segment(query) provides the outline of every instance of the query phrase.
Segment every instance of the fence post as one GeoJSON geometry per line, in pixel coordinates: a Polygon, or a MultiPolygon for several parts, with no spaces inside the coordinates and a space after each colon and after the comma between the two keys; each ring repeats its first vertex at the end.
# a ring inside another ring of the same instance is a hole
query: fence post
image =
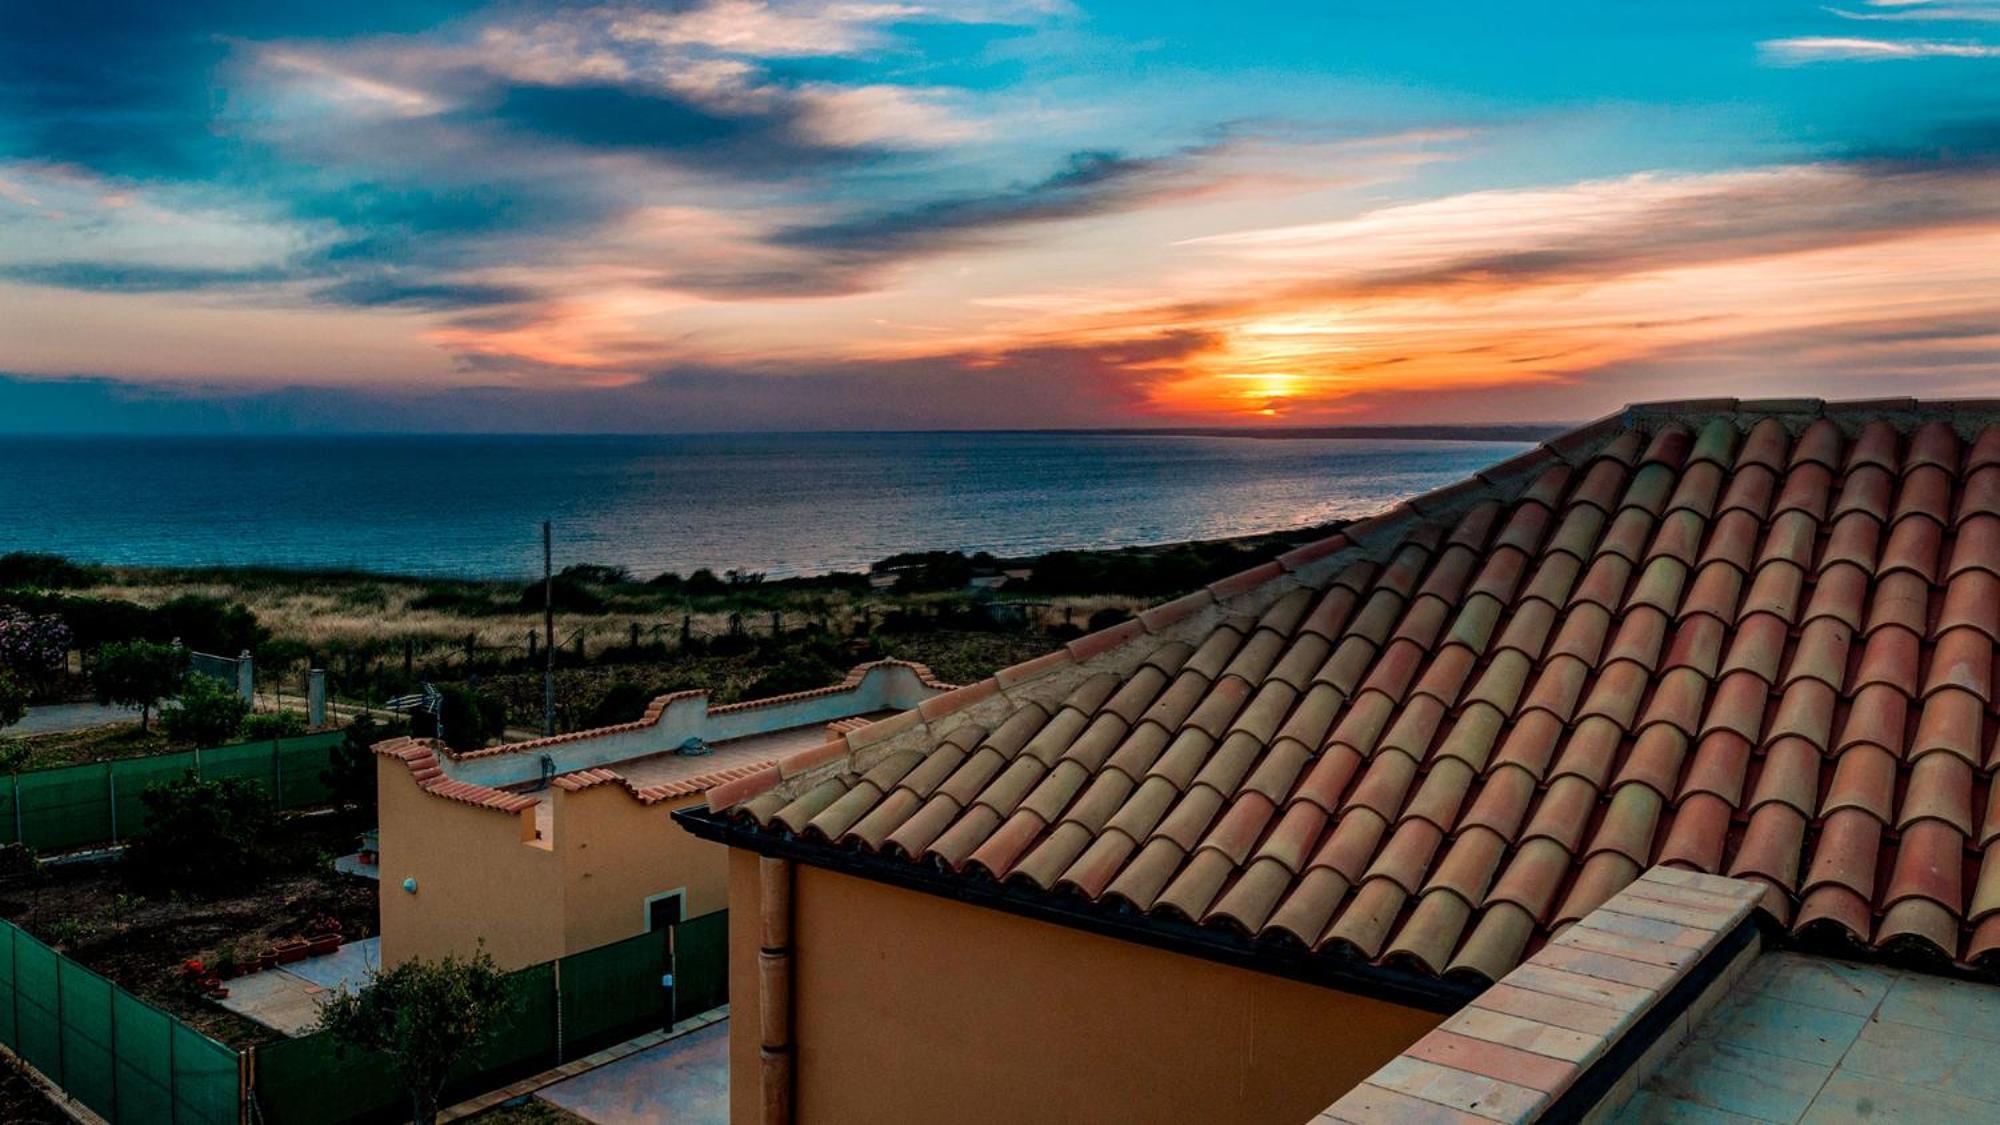
{"type": "Polygon", "coordinates": [[[64,1001],[62,984],[61,957],[58,953],[55,968],[55,1028],[56,1034],[57,1084],[66,1091],[71,1087],[66,1072],[66,1047],[64,1031],[65,1024],[64,1001]]]}
{"type": "Polygon", "coordinates": [[[25,847],[24,818],[21,802],[18,771],[12,774],[12,783],[15,838],[15,843],[25,847]]]}
{"type": "Polygon", "coordinates": [[[107,785],[109,801],[109,814],[111,841],[114,846],[118,843],[118,816],[115,768],[112,764],[107,763],[107,785]]]}
{"type": "Polygon", "coordinates": [[[245,649],[240,652],[237,665],[237,688],[239,696],[247,703],[254,703],[255,678],[253,657],[249,649],[245,649]]]}
{"type": "MultiPolygon", "coordinates": [[[[108,1049],[110,1062],[108,1067],[111,1091],[111,1111],[107,1116],[110,1121],[115,1122],[121,1120],[118,1112],[119,1098],[116,1002],[117,989],[115,985],[106,992],[107,1006],[106,1010],[108,1049]]],[[[168,1024],[168,1039],[172,1039],[172,1025],[168,1024]]]]}
{"type": "Polygon", "coordinates": [[[561,966],[563,958],[559,957],[553,961],[552,982],[554,991],[555,1043],[556,1047],[555,1062],[559,1065],[567,1061],[565,1038],[563,991],[561,981],[561,966]]]}
{"type": "Polygon", "coordinates": [[[326,673],[323,668],[311,668],[308,672],[308,722],[310,726],[317,728],[325,725],[327,706],[326,673]]]}
{"type": "Polygon", "coordinates": [[[272,793],[272,798],[274,806],[280,809],[285,808],[282,785],[282,754],[279,740],[274,738],[271,744],[272,750],[274,782],[272,793]]]}

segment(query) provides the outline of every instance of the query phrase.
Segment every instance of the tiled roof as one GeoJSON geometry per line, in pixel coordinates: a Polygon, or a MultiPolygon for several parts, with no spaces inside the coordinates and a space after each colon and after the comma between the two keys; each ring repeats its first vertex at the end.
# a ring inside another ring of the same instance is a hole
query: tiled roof
{"type": "Polygon", "coordinates": [[[454,779],[447,777],[440,766],[438,755],[444,744],[435,740],[398,737],[373,744],[374,752],[403,762],[420,788],[436,796],[511,814],[517,814],[540,803],[536,797],[454,779]]]}
{"type": "Polygon", "coordinates": [[[712,805],[773,832],[1148,917],[1190,922],[1339,957],[1494,981],[1655,863],[1754,879],[1767,888],[1759,909],[1796,934],[1968,964],[2000,958],[2000,859],[1985,861],[2000,824],[1993,669],[2000,596],[2000,403],[1716,401],[1638,406],[1243,575],[711,792],[712,805]]]}

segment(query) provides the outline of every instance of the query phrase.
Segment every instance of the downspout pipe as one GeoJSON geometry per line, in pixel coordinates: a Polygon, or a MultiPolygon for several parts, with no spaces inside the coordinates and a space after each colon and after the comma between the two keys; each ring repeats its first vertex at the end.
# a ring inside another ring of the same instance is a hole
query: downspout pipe
{"type": "Polygon", "coordinates": [[[763,1125],[791,1125],[793,1118],[794,1046],[792,1039],[792,950],[794,866],[790,859],[759,856],[760,924],[758,1019],[760,1032],[761,1118],[763,1125]]]}

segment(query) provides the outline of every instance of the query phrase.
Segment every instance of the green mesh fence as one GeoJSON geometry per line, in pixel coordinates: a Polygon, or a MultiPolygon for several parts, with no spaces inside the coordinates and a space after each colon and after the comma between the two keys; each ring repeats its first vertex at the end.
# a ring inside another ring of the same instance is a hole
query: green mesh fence
{"type": "Polygon", "coordinates": [[[657,930],[560,959],[564,1026],[564,1054],[568,1059],[584,1055],[670,1023],[673,1017],[666,1010],[667,997],[660,978],[669,971],[668,931],[657,930]]]}
{"type": "Polygon", "coordinates": [[[508,974],[507,982],[512,1001],[510,1016],[480,1050],[456,1067],[447,1087],[447,1101],[470,1097],[559,1065],[553,963],[543,963],[508,974]]]}
{"type": "Polygon", "coordinates": [[[0,1040],[72,1097],[116,1125],[232,1125],[241,1119],[238,1053],[197,1032],[84,967],[61,956],[10,923],[0,922],[0,1040]]]}
{"type": "Polygon", "coordinates": [[[42,851],[57,851],[114,844],[144,831],[146,814],[142,796],[149,785],[176,779],[191,770],[208,779],[244,777],[271,793],[281,810],[324,804],[331,795],[321,776],[329,764],[330,751],[346,737],[339,731],[286,739],[30,771],[0,779],[0,842],[23,843],[42,851]]]}
{"type": "Polygon", "coordinates": [[[682,922],[676,928],[674,947],[675,995],[676,1019],[683,1019],[712,1010],[728,1002],[728,911],[718,911],[682,922]]]}
{"type": "Polygon", "coordinates": [[[257,1047],[255,1051],[254,1092],[260,1119],[273,1125],[333,1125],[409,1119],[409,1095],[396,1081],[391,1060],[383,1054],[338,1046],[329,1035],[320,1033],[257,1047]]]}
{"type": "MultiPolygon", "coordinates": [[[[666,1025],[670,1020],[660,976],[669,971],[667,932],[655,931],[510,973],[506,982],[514,1002],[509,1017],[479,1052],[455,1068],[445,1094],[446,1103],[472,1097],[666,1025]]],[[[256,1048],[253,1092],[261,1120],[272,1125],[366,1125],[408,1119],[408,1098],[385,1055],[340,1048],[323,1032],[256,1048]]],[[[723,1003],[727,992],[726,910],[679,924],[673,940],[678,1016],[685,1019],[723,1003]]]]}

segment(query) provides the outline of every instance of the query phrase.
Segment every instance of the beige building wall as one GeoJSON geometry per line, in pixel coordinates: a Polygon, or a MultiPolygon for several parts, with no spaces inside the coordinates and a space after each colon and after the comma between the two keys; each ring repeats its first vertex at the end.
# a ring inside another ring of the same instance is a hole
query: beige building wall
{"type": "Polygon", "coordinates": [[[584,950],[645,931],[647,898],[678,890],[683,892],[683,916],[690,918],[728,908],[727,875],[728,850],[725,846],[696,837],[673,824],[671,812],[703,800],[699,793],[645,806],[620,785],[604,784],[576,792],[554,791],[555,849],[563,865],[565,951],[584,950]]]}
{"type": "Polygon", "coordinates": [[[672,809],[702,799],[697,795],[646,806],[617,784],[602,784],[581,791],[548,790],[544,839],[535,840],[535,809],[517,815],[447,799],[421,790],[402,761],[378,756],[381,954],[385,967],[413,958],[474,951],[480,940],[503,968],[519,968],[635,935],[646,929],[646,899],[659,894],[682,890],[686,918],[725,908],[728,849],[681,831],[671,820],[672,809]],[[409,876],[417,879],[415,894],[402,889],[409,876]]]}
{"type": "MultiPolygon", "coordinates": [[[[855,1122],[1199,1122],[1304,1122],[1443,1020],[1443,1016],[796,864],[793,943],[796,1120],[812,1125],[855,1122]]],[[[755,993],[755,858],[734,870],[737,909],[732,912],[732,999],[746,1012],[755,993]]],[[[732,1074],[758,1074],[755,1021],[740,1020],[732,1028],[732,1074]]],[[[758,1121],[755,1081],[732,1081],[732,1118],[758,1121]]]]}
{"type": "Polygon", "coordinates": [[[402,761],[378,755],[379,897],[383,964],[390,967],[414,956],[435,957],[449,951],[470,953],[481,936],[486,948],[503,967],[514,968],[544,960],[561,945],[561,913],[548,907],[560,902],[559,868],[552,852],[522,842],[524,830],[532,835],[532,812],[516,815],[441,798],[421,790],[402,761]],[[416,879],[415,894],[403,889],[407,878],[416,879]]]}

